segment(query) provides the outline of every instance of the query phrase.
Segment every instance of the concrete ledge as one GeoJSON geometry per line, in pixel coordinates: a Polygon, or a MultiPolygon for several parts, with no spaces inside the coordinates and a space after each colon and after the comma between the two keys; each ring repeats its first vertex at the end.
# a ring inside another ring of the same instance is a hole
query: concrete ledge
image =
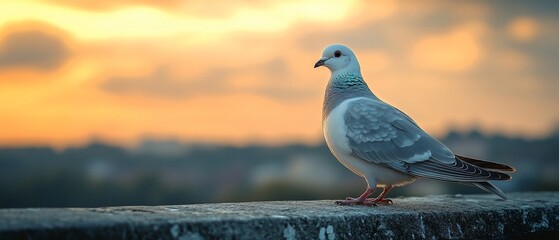
{"type": "Polygon", "coordinates": [[[502,201],[491,195],[434,196],[415,198],[394,198],[394,205],[373,207],[359,206],[336,206],[332,200],[314,201],[288,201],[206,204],[163,206],[140,206],[99,208],[29,209],[0,209],[0,239],[389,239],[503,239],[526,238],[553,238],[559,236],[559,192],[540,192],[538,193],[516,193],[508,195],[510,200],[502,201]]]}

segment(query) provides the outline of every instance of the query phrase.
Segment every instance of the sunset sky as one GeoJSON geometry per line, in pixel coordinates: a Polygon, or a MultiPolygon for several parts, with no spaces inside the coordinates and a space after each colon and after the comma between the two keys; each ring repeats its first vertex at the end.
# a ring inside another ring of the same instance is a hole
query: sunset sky
{"type": "Polygon", "coordinates": [[[378,97],[405,111],[430,133],[439,137],[451,129],[480,128],[486,132],[529,137],[543,136],[559,127],[559,1],[298,1],[218,1],[142,0],[138,1],[74,0],[0,1],[0,146],[43,145],[65,147],[86,143],[94,139],[132,146],[143,138],[176,139],[187,142],[223,143],[240,145],[253,143],[280,144],[291,142],[316,143],[322,141],[321,114],[323,92],[329,76],[328,69],[312,69],[324,46],[333,43],[343,43],[353,48],[361,64],[364,77],[378,97]]]}

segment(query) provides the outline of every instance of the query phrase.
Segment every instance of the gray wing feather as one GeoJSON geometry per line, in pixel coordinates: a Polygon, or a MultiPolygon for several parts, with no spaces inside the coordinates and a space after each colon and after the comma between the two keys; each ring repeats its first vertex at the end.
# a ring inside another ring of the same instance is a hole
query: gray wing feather
{"type": "Polygon", "coordinates": [[[450,181],[465,181],[474,182],[503,179],[507,176],[480,168],[457,159],[455,155],[444,145],[426,133],[407,115],[395,108],[379,100],[367,99],[360,99],[349,103],[344,119],[347,126],[347,135],[353,154],[367,161],[387,166],[402,172],[418,176],[450,181]]]}

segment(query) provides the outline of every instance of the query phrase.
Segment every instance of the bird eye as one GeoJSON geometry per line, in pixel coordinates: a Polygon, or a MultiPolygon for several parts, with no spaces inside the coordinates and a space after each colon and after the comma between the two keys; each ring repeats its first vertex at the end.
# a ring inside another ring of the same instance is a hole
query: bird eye
{"type": "Polygon", "coordinates": [[[338,50],[339,51],[335,51],[334,56],[335,58],[339,58],[341,56],[341,52],[338,50]]]}

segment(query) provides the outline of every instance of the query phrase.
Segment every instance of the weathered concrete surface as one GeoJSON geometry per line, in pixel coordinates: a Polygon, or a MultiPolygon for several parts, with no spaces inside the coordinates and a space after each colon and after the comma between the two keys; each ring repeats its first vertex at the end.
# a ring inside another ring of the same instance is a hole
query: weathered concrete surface
{"type": "Polygon", "coordinates": [[[492,195],[433,196],[418,198],[396,198],[393,205],[373,207],[359,206],[337,206],[332,200],[316,201],[298,201],[232,203],[165,206],[142,206],[95,208],[35,209],[0,209],[0,239],[389,239],[486,239],[543,238],[558,239],[559,233],[559,192],[509,193],[509,201],[503,201],[492,195]]]}

